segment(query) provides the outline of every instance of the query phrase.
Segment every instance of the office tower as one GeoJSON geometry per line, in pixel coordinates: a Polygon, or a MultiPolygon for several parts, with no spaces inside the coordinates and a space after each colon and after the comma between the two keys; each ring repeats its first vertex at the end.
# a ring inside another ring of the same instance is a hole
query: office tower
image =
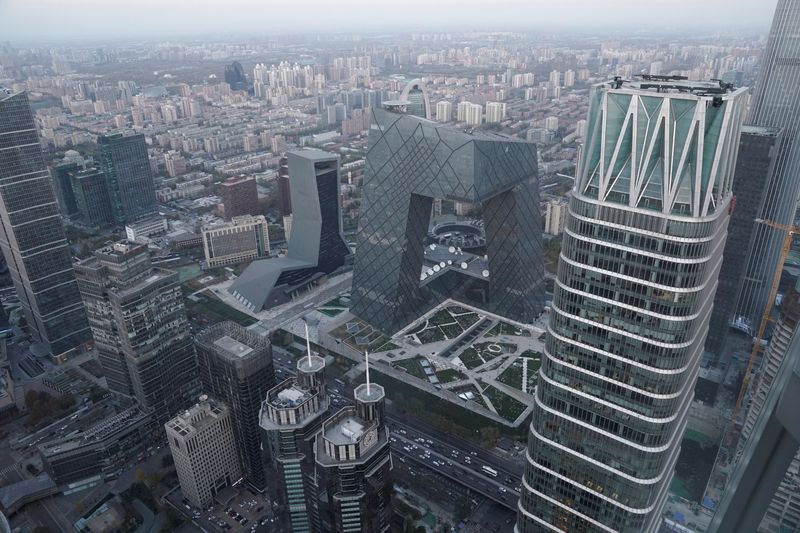
{"type": "MultiPolygon", "coordinates": [[[[446,298],[465,299],[489,311],[522,322],[530,322],[541,313],[544,305],[544,271],[541,240],[541,215],[539,207],[536,146],[532,144],[495,135],[471,134],[409,115],[399,115],[383,110],[374,110],[363,184],[363,197],[353,275],[351,312],[385,333],[394,333],[446,298]],[[437,197],[482,206],[486,237],[486,264],[475,273],[465,259],[442,263],[440,270],[426,274],[423,265],[425,254],[423,242],[427,234],[433,202],[437,197]]],[[[293,231],[298,232],[296,219],[293,231]]]]}
{"type": "Polygon", "coordinates": [[[516,529],[518,533],[555,530],[584,531],[652,532],[658,528],[688,417],[722,257],[730,211],[732,181],[747,90],[722,89],[718,83],[678,81],[665,82],[657,89],[632,81],[598,84],[591,91],[586,144],[571,201],[537,388],[516,529]]]}
{"type": "Polygon", "coordinates": [[[242,66],[238,61],[235,61],[230,64],[225,66],[224,75],[225,82],[229,84],[232,90],[247,90],[248,86],[247,77],[242,66]]]}
{"type": "Polygon", "coordinates": [[[263,215],[255,216],[237,216],[227,222],[205,226],[201,229],[206,265],[210,268],[236,264],[267,256],[270,249],[267,225],[267,221],[263,215]]]}
{"type": "Polygon", "coordinates": [[[501,102],[486,102],[486,123],[498,123],[505,119],[506,108],[506,104],[501,102]]]}
{"type": "Polygon", "coordinates": [[[230,409],[224,403],[202,394],[198,403],[166,422],[164,427],[183,496],[196,508],[203,509],[213,504],[213,497],[223,489],[232,485],[240,479],[241,473],[235,446],[233,420],[230,409]]]}
{"type": "Polygon", "coordinates": [[[117,133],[110,135],[101,135],[98,140],[98,157],[100,168],[105,173],[108,185],[108,190],[115,221],[120,226],[156,213],[157,208],[154,184],[143,134],[127,135],[117,133]]]}
{"type": "Polygon", "coordinates": [[[350,250],[342,235],[341,226],[339,190],[339,157],[321,150],[305,149],[287,153],[292,199],[304,199],[293,206],[291,233],[287,256],[278,258],[258,260],[250,264],[228,289],[239,301],[251,309],[260,311],[289,301],[325,276],[332,274],[344,266],[350,255],[350,250]]]}
{"type": "Polygon", "coordinates": [[[749,281],[745,279],[746,251],[760,245],[753,240],[760,224],[755,221],[759,216],[768,184],[773,176],[782,136],[779,129],[744,125],[742,130],[732,189],[736,204],[731,216],[721,269],[705,346],[715,363],[720,358],[731,324],[749,334],[753,335],[758,324],[751,324],[749,320],[736,316],[735,308],[741,287],[749,281]]]}
{"type": "Polygon", "coordinates": [[[428,119],[432,119],[432,111],[429,96],[424,82],[420,79],[414,79],[407,83],[402,91],[399,99],[408,102],[407,111],[408,114],[428,119]]]}
{"type": "Polygon", "coordinates": [[[436,120],[440,122],[449,122],[452,118],[452,103],[448,101],[439,101],[436,106],[436,120]]]}
{"type": "Polygon", "coordinates": [[[198,393],[197,369],[190,328],[186,317],[180,283],[177,272],[151,266],[147,246],[122,241],[95,251],[94,256],[77,264],[76,271],[99,357],[110,390],[119,394],[134,397],[142,407],[153,410],[157,420],[162,424],[170,416],[189,405],[198,393]]]}
{"type": "Polygon", "coordinates": [[[544,232],[551,235],[558,236],[563,232],[566,222],[568,207],[568,201],[564,198],[556,198],[547,202],[544,220],[544,232]]]}
{"type": "Polygon", "coordinates": [[[267,483],[259,427],[259,411],[261,403],[275,383],[271,344],[267,339],[233,322],[223,322],[206,329],[194,338],[203,391],[224,402],[230,408],[236,449],[243,476],[249,484],[259,491],[264,491],[267,483]]]}
{"type": "MultiPolygon", "coordinates": [[[[796,97],[797,81],[800,77],[800,49],[797,45],[795,29],[800,25],[800,3],[796,0],[779,0],[764,53],[747,123],[757,126],[776,128],[783,131],[773,170],[767,184],[763,203],[758,217],[782,225],[792,224],[795,216],[800,185],[800,144],[796,140],[800,126],[800,98],[796,97]]],[[[765,308],[773,275],[778,264],[784,232],[759,223],[755,228],[746,260],[747,267],[737,302],[735,315],[748,323],[754,331],[765,308]]]]}
{"type": "Polygon", "coordinates": [[[88,226],[101,227],[115,224],[107,185],[106,176],[101,170],[93,168],[71,174],[70,184],[74,197],[80,221],[88,226]]]}
{"type": "Polygon", "coordinates": [[[291,215],[292,211],[291,196],[289,172],[288,159],[285,155],[279,159],[278,180],[278,186],[279,204],[281,216],[284,217],[291,215]]]}
{"type": "Polygon", "coordinates": [[[85,163],[83,159],[77,151],[70,150],[65,153],[63,160],[53,166],[52,171],[55,189],[62,215],[71,219],[77,218],[79,214],[70,180],[72,175],[85,168],[85,163]]]}
{"type": "Polygon", "coordinates": [[[246,215],[257,215],[260,213],[258,201],[257,183],[254,177],[248,176],[239,176],[226,179],[220,186],[221,194],[223,201],[225,219],[230,220],[234,217],[246,215]]]}
{"type": "Polygon", "coordinates": [[[391,474],[392,467],[388,429],[385,425],[384,412],[385,392],[380,385],[368,382],[355,388],[355,405],[345,407],[326,420],[316,438],[315,449],[316,462],[320,472],[322,489],[319,494],[320,515],[323,523],[323,530],[338,533],[358,532],[363,533],[379,533],[388,532],[390,528],[392,483],[391,474]]]}
{"type": "Polygon", "coordinates": [[[54,358],[60,360],[92,339],[72,266],[71,257],[50,177],[45,165],[33,116],[25,93],[10,93],[0,88],[0,246],[28,325],[35,341],[54,358]]]}
{"type": "Polygon", "coordinates": [[[310,352],[298,360],[296,377],[288,378],[270,390],[262,404],[259,416],[264,448],[270,458],[267,475],[270,494],[282,505],[284,515],[289,515],[291,531],[295,533],[318,533],[321,529],[319,502],[319,486],[317,478],[314,449],[316,436],[329,409],[329,400],[326,389],[324,370],[325,362],[321,357],[311,355],[310,352]]]}

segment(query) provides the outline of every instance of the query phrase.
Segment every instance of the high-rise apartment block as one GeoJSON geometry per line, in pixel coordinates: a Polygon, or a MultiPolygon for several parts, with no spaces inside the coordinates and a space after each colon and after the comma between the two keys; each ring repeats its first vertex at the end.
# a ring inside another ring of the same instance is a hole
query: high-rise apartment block
{"type": "MultiPolygon", "coordinates": [[[[800,75],[800,49],[797,45],[795,29],[800,25],[800,3],[795,0],[780,0],[777,5],[762,62],[747,123],[756,126],[775,128],[781,130],[781,137],[773,169],[764,188],[762,205],[758,217],[780,225],[791,225],[795,217],[800,186],[800,143],[796,137],[800,132],[800,98],[794,97],[800,75]]],[[[748,323],[754,331],[766,305],[773,275],[777,267],[785,231],[762,224],[756,224],[746,260],[746,269],[736,307],[735,316],[748,323]]]]}
{"type": "Polygon", "coordinates": [[[210,268],[241,263],[269,255],[268,223],[263,215],[253,216],[242,216],[234,217],[228,222],[204,226],[201,231],[202,235],[206,265],[210,268]]]}
{"type": "Polygon", "coordinates": [[[566,223],[568,208],[568,200],[563,198],[557,198],[547,202],[545,210],[544,221],[544,232],[551,235],[558,236],[563,232],[566,223]]]}
{"type": "Polygon", "coordinates": [[[170,449],[183,496],[194,506],[203,509],[212,504],[214,496],[222,490],[238,481],[241,476],[236,450],[232,416],[229,408],[223,403],[202,395],[198,403],[164,424],[170,449]]]}
{"type": "Polygon", "coordinates": [[[262,404],[260,414],[260,426],[262,430],[264,448],[270,458],[267,479],[270,484],[270,494],[280,503],[290,520],[290,526],[293,533],[315,533],[321,531],[321,520],[319,504],[319,486],[314,452],[316,436],[329,409],[329,404],[324,373],[325,363],[323,358],[309,354],[297,361],[297,376],[285,380],[270,390],[262,404]]]}
{"type": "Polygon", "coordinates": [[[186,317],[178,274],[172,271],[151,266],[147,246],[124,241],[96,250],[94,256],[75,265],[79,287],[84,300],[100,361],[110,391],[135,398],[142,407],[153,410],[157,420],[163,422],[173,413],[185,408],[198,394],[197,369],[190,328],[186,317]]]}
{"type": "Polygon", "coordinates": [[[321,477],[320,508],[324,531],[336,533],[383,533],[389,531],[391,518],[392,468],[388,429],[385,425],[384,404],[385,394],[382,386],[368,383],[359,385],[355,390],[355,406],[344,407],[324,422],[315,442],[315,458],[321,477]]]}
{"type": "Polygon", "coordinates": [[[172,150],[164,154],[164,158],[167,174],[171,177],[175,177],[185,173],[187,170],[187,166],[186,161],[178,151],[172,150]]]}
{"type": "Polygon", "coordinates": [[[261,445],[261,434],[259,428],[259,412],[261,403],[275,383],[275,376],[272,358],[272,348],[269,340],[233,322],[223,322],[201,331],[194,340],[203,391],[224,402],[230,408],[237,453],[243,476],[251,486],[260,491],[267,487],[265,467],[261,445]]]}
{"type": "Polygon", "coordinates": [[[117,133],[110,135],[101,135],[98,140],[98,162],[107,179],[108,191],[115,220],[118,225],[127,224],[156,213],[157,207],[155,190],[144,134],[125,135],[117,133]]]}
{"type": "Polygon", "coordinates": [[[51,179],[44,161],[32,112],[26,93],[9,93],[0,87],[0,246],[29,328],[36,342],[53,357],[60,360],[92,339],[73,268],[72,261],[51,179]]]}
{"type": "Polygon", "coordinates": [[[452,119],[452,115],[453,107],[451,102],[447,101],[441,101],[436,104],[436,120],[440,122],[448,122],[452,119]]]}
{"type": "Polygon", "coordinates": [[[223,201],[225,219],[230,220],[234,217],[246,215],[259,215],[259,210],[257,184],[255,178],[243,176],[229,178],[220,185],[221,194],[223,201]]]}
{"type": "Polygon", "coordinates": [[[505,119],[506,109],[506,104],[502,102],[487,102],[486,107],[486,123],[498,123],[505,119]]]}
{"type": "Polygon", "coordinates": [[[733,90],[712,82],[664,81],[657,90],[637,82],[624,81],[596,85],[591,92],[585,149],[571,201],[537,388],[516,529],[518,533],[558,530],[583,531],[652,532],[658,530],[687,420],[708,325],[730,214],[733,173],[746,103],[746,89],[733,90]]]}

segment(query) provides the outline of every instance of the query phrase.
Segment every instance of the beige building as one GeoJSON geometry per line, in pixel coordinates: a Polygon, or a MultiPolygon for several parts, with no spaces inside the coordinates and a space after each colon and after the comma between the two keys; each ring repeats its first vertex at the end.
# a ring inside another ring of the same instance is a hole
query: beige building
{"type": "Polygon", "coordinates": [[[440,122],[448,122],[452,119],[452,115],[453,107],[451,102],[443,100],[436,104],[436,120],[440,122]]]}
{"type": "Polygon", "coordinates": [[[563,198],[557,198],[549,201],[546,205],[546,209],[544,219],[544,232],[551,235],[560,235],[564,230],[568,208],[568,201],[563,198]]]}
{"type": "Polygon", "coordinates": [[[241,475],[234,439],[231,416],[228,406],[202,395],[199,403],[167,422],[165,426],[169,444],[183,495],[194,507],[203,508],[208,506],[219,491],[231,485],[240,479],[241,475]]]}
{"type": "Polygon", "coordinates": [[[206,226],[202,228],[202,237],[207,268],[213,268],[221,266],[235,264],[269,255],[269,242],[267,221],[263,215],[254,216],[247,215],[234,217],[228,222],[206,226]]]}
{"type": "Polygon", "coordinates": [[[505,117],[506,111],[506,104],[502,102],[487,102],[486,107],[486,123],[498,123],[502,121],[505,117]]]}

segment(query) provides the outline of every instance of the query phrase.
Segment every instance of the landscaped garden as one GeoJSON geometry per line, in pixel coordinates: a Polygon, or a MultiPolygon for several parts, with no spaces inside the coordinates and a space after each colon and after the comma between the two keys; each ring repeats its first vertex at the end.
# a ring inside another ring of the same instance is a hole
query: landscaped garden
{"type": "Polygon", "coordinates": [[[459,306],[449,306],[437,311],[427,319],[419,322],[416,326],[406,333],[406,335],[416,339],[421,344],[427,344],[441,341],[454,339],[460,335],[470,327],[477,322],[479,318],[477,314],[459,306]]]}
{"type": "Polygon", "coordinates": [[[530,331],[523,329],[504,321],[500,321],[484,336],[495,336],[506,335],[522,337],[530,337],[531,335],[530,331]]]}
{"type": "Polygon", "coordinates": [[[532,394],[538,378],[538,370],[541,365],[541,361],[542,353],[530,350],[526,350],[509,366],[497,377],[497,381],[522,391],[528,394],[532,394]],[[523,377],[526,378],[525,388],[523,388],[523,377]]]}
{"type": "Polygon", "coordinates": [[[482,343],[477,343],[472,346],[464,349],[458,357],[467,369],[472,369],[482,365],[500,356],[512,353],[517,349],[517,345],[510,343],[503,343],[486,342],[482,343]]]}
{"type": "Polygon", "coordinates": [[[515,421],[526,408],[526,405],[512,397],[504,393],[489,384],[483,392],[486,397],[493,405],[498,415],[510,421],[515,421]]]}

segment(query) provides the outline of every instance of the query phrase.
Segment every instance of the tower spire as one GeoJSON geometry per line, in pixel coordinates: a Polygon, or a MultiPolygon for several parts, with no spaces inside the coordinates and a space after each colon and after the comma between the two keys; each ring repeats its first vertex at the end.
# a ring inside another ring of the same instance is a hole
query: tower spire
{"type": "Polygon", "coordinates": [[[366,382],[367,394],[369,397],[370,393],[370,387],[369,366],[369,359],[368,350],[365,350],[365,355],[366,377],[366,382]]]}
{"type": "Polygon", "coordinates": [[[312,364],[312,358],[311,360],[312,355],[310,345],[310,338],[309,333],[308,326],[307,322],[304,322],[307,348],[308,362],[309,368],[311,368],[312,364]]]}

